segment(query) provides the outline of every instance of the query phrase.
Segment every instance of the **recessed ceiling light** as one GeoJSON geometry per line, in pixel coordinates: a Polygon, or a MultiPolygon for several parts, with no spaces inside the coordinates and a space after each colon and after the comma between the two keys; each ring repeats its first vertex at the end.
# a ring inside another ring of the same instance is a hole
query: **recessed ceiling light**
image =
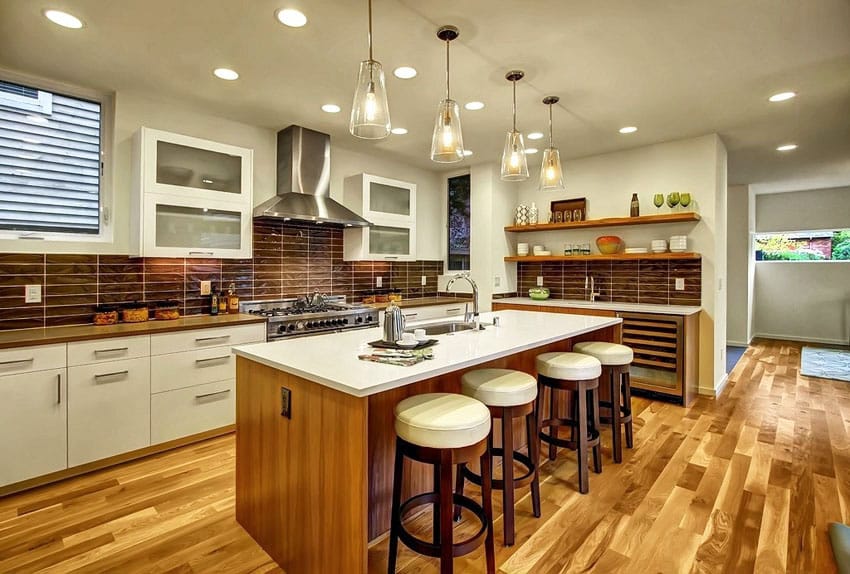
{"type": "Polygon", "coordinates": [[[538,149],[536,148],[528,148],[525,150],[526,154],[534,154],[538,153],[538,149]]]}
{"type": "Polygon", "coordinates": [[[337,113],[341,111],[341,107],[335,104],[325,104],[321,106],[322,110],[328,113],[337,113]]]}
{"type": "Polygon", "coordinates": [[[797,149],[797,144],[785,144],[777,147],[776,150],[782,152],[791,151],[797,149]]]}
{"type": "Polygon", "coordinates": [[[235,80],[239,78],[239,74],[235,71],[231,69],[225,68],[218,68],[213,71],[213,74],[220,79],[231,81],[235,80]]]}
{"type": "Polygon", "coordinates": [[[792,99],[797,96],[796,92],[790,91],[786,92],[781,92],[773,95],[768,98],[770,102],[780,102],[792,99]]]}
{"type": "Polygon", "coordinates": [[[276,12],[277,19],[283,24],[290,27],[303,27],[307,22],[306,16],[300,11],[293,9],[282,9],[276,12]]]}
{"type": "Polygon", "coordinates": [[[480,110],[485,107],[485,103],[478,101],[471,101],[464,105],[465,109],[472,111],[480,110]]]}
{"type": "Polygon", "coordinates": [[[401,127],[391,128],[391,133],[395,134],[396,135],[404,135],[408,133],[408,129],[401,127]]]}
{"type": "Polygon", "coordinates": [[[531,140],[538,140],[543,138],[544,134],[541,132],[532,132],[528,134],[528,139],[531,140]]]}
{"type": "Polygon", "coordinates": [[[68,13],[57,10],[44,10],[44,16],[54,23],[67,28],[75,29],[79,29],[83,27],[83,22],[78,18],[68,13]]]}
{"type": "Polygon", "coordinates": [[[629,134],[634,133],[639,130],[638,129],[637,127],[633,126],[627,126],[619,129],[619,133],[624,134],[629,134]]]}
{"type": "Polygon", "coordinates": [[[473,151],[468,149],[464,149],[463,151],[463,155],[467,157],[471,156],[473,155],[473,151]]]}
{"type": "Polygon", "coordinates": [[[413,78],[418,74],[415,68],[407,66],[402,66],[395,69],[393,73],[397,78],[404,79],[409,79],[413,78]]]}

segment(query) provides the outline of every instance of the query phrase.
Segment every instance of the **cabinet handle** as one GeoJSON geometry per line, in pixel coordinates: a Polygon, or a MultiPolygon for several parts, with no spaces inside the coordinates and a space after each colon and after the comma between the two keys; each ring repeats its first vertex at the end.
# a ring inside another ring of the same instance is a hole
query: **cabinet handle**
{"type": "Polygon", "coordinates": [[[458,307],[459,308],[454,308],[446,309],[446,313],[449,313],[458,312],[462,309],[458,307]]]}
{"type": "Polygon", "coordinates": [[[387,260],[394,260],[398,259],[398,256],[384,256],[383,258],[387,260]]]}
{"type": "Polygon", "coordinates": [[[210,256],[214,255],[214,252],[210,251],[189,251],[189,255],[210,255],[210,256]]]}
{"type": "Polygon", "coordinates": [[[224,360],[230,359],[230,355],[224,355],[226,356],[221,356],[209,358],[201,359],[196,359],[196,364],[201,364],[213,361],[224,360]]]}
{"type": "Polygon", "coordinates": [[[109,353],[127,351],[130,349],[127,347],[119,347],[121,348],[100,349],[96,349],[94,352],[95,354],[102,353],[109,353]]]}
{"type": "Polygon", "coordinates": [[[0,366],[7,365],[12,365],[19,364],[30,363],[34,361],[34,358],[27,358],[29,359],[13,360],[12,360],[0,362],[0,366]]]}
{"type": "Polygon", "coordinates": [[[126,370],[122,370],[124,371],[120,371],[102,374],[96,374],[94,375],[95,379],[105,378],[110,377],[128,375],[130,371],[126,370]]]}
{"type": "Polygon", "coordinates": [[[404,314],[404,317],[407,318],[414,318],[418,316],[418,313],[411,313],[409,314],[404,314]]]}
{"type": "Polygon", "coordinates": [[[200,338],[196,338],[195,341],[198,342],[206,342],[210,341],[219,340],[229,339],[231,335],[222,335],[220,336],[206,337],[200,338]]]}
{"type": "Polygon", "coordinates": [[[61,404],[62,400],[61,389],[61,373],[57,373],[57,404],[61,404]]]}
{"type": "Polygon", "coordinates": [[[225,394],[230,392],[230,389],[226,389],[224,390],[208,393],[198,395],[194,395],[196,399],[200,399],[218,395],[225,394]]]}

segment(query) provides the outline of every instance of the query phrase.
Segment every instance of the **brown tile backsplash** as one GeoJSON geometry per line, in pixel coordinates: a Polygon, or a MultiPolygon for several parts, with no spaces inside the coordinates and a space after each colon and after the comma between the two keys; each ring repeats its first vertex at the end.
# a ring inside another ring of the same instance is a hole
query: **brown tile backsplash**
{"type": "Polygon", "coordinates": [[[136,258],[121,255],[49,254],[22,254],[0,253],[0,330],[90,323],[95,304],[172,299],[180,301],[182,313],[188,315],[208,312],[208,297],[200,297],[200,282],[207,280],[222,289],[233,283],[241,299],[275,299],[306,294],[316,290],[329,293],[346,295],[356,301],[365,293],[374,290],[377,276],[383,277],[384,288],[400,288],[406,298],[437,296],[437,276],[443,273],[443,261],[385,262],[381,261],[347,262],[343,260],[343,234],[341,229],[257,222],[254,227],[254,257],[246,260],[136,258]],[[42,284],[42,303],[25,305],[23,293],[26,284],[42,284]],[[421,285],[421,275],[426,275],[426,286],[421,285]]]}
{"type": "Polygon", "coordinates": [[[697,306],[701,304],[701,260],[663,260],[641,259],[622,261],[569,261],[545,263],[520,262],[517,266],[517,282],[519,295],[524,296],[530,288],[536,286],[537,276],[543,276],[544,286],[550,288],[550,297],[560,299],[587,299],[586,278],[592,275],[599,301],[697,306]],[[680,291],[675,290],[675,278],[684,278],[685,289],[680,291]]]}

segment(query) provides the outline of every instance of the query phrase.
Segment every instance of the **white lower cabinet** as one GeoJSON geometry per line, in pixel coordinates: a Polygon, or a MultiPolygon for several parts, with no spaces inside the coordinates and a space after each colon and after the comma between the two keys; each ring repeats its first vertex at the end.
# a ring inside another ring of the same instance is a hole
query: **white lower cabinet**
{"type": "Polygon", "coordinates": [[[235,422],[235,380],[231,380],[197,385],[158,393],[151,396],[151,442],[155,444],[164,442],[232,424],[235,422]]]}
{"type": "Polygon", "coordinates": [[[68,466],[75,466],[142,448],[150,445],[150,357],[70,367],[68,371],[69,402],[68,409],[68,466]]]}
{"type": "Polygon", "coordinates": [[[0,437],[0,486],[14,483],[47,474],[67,468],[67,382],[64,368],[10,375],[0,376],[0,419],[2,426],[0,437]]]}

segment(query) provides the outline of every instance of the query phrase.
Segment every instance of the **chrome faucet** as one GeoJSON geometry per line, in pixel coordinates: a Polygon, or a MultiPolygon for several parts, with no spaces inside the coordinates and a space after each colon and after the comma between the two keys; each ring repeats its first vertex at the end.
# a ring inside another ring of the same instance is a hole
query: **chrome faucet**
{"type": "Polygon", "coordinates": [[[479,318],[479,293],[477,285],[474,280],[470,277],[468,272],[455,274],[449,281],[446,287],[446,291],[448,292],[457,279],[464,279],[469,283],[473,291],[473,311],[471,315],[467,310],[464,316],[464,321],[468,323],[473,322],[478,326],[479,318]]]}
{"type": "Polygon", "coordinates": [[[595,303],[596,297],[600,296],[600,293],[595,291],[595,287],[594,276],[590,275],[586,276],[585,285],[585,291],[588,295],[588,301],[595,303]],[[588,284],[589,286],[589,294],[588,291],[588,284]]]}

